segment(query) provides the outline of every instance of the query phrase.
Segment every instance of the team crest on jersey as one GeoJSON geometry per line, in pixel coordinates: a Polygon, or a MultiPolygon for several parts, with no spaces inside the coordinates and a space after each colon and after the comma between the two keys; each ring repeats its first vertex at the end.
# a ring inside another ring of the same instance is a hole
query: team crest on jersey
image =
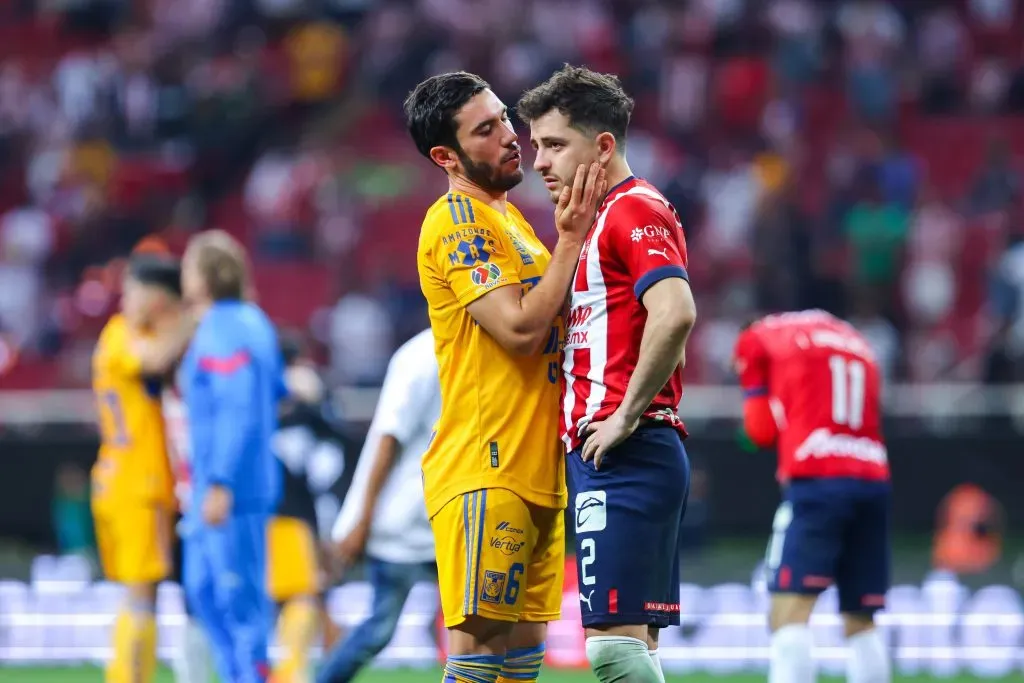
{"type": "Polygon", "coordinates": [[[500,604],[506,580],[506,573],[486,570],[483,577],[483,585],[481,589],[480,599],[485,602],[496,604],[500,604]]]}
{"type": "Polygon", "coordinates": [[[498,280],[501,276],[502,271],[496,264],[480,265],[473,269],[471,277],[473,282],[478,285],[487,286],[498,280]]]}

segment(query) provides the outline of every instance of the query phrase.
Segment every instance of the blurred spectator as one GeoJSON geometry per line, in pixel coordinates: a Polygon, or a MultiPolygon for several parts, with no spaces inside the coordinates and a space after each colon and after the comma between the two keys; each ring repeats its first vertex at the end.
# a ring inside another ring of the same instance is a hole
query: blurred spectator
{"type": "Polygon", "coordinates": [[[345,65],[345,35],[339,27],[327,21],[317,21],[299,25],[293,29],[285,41],[290,62],[292,93],[293,100],[300,103],[313,105],[325,102],[335,95],[340,87],[345,65]]]}
{"type": "Polygon", "coordinates": [[[891,295],[893,287],[896,283],[908,229],[909,217],[906,209],[895,203],[885,201],[878,181],[873,173],[865,173],[859,184],[859,199],[846,216],[844,230],[850,241],[854,260],[854,270],[858,288],[864,288],[868,296],[876,297],[876,301],[884,301],[891,295]]]}
{"type": "Polygon", "coordinates": [[[918,61],[921,81],[921,105],[929,114],[947,114],[956,110],[963,101],[963,61],[968,45],[967,32],[954,6],[937,4],[935,8],[927,11],[919,26],[917,38],[918,61]]]}
{"type": "Polygon", "coordinates": [[[60,554],[79,554],[94,560],[95,554],[95,541],[91,514],[88,477],[77,464],[65,463],[58,468],[53,499],[53,517],[58,550],[60,554]]]}
{"type": "Polygon", "coordinates": [[[1002,210],[1021,197],[1021,180],[1019,172],[1014,166],[1011,150],[1005,139],[994,138],[989,141],[985,163],[971,189],[968,200],[969,211],[974,214],[978,214],[1002,210]]]}
{"type": "Polygon", "coordinates": [[[905,38],[905,28],[903,20],[892,4],[883,0],[846,0],[839,12],[837,24],[844,41],[845,59],[848,81],[848,92],[860,115],[871,121],[885,120],[892,116],[897,99],[899,82],[898,59],[900,50],[905,38]]]}
{"type": "Polygon", "coordinates": [[[335,305],[331,314],[330,333],[332,364],[336,382],[360,385],[375,385],[382,380],[395,342],[393,324],[383,303],[371,294],[359,288],[353,288],[343,294],[335,305]]]}

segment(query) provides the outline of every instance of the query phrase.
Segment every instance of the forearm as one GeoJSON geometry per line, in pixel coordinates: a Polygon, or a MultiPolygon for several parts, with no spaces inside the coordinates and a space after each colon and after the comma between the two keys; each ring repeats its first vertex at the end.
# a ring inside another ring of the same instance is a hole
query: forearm
{"type": "Polygon", "coordinates": [[[362,521],[367,522],[372,519],[378,499],[390,473],[399,452],[400,444],[394,436],[385,433],[381,438],[370,473],[362,509],[362,521]]]}
{"type": "Polygon", "coordinates": [[[744,430],[752,443],[761,448],[768,448],[774,444],[778,435],[778,429],[771,408],[768,396],[758,396],[748,399],[744,402],[743,417],[744,430]]]}
{"type": "Polygon", "coordinates": [[[649,406],[660,391],[668,382],[679,365],[684,362],[685,343],[692,328],[692,322],[684,319],[671,319],[665,316],[650,315],[647,320],[642,338],[637,365],[631,377],[619,409],[630,421],[638,419],[649,406]]]}
{"type": "Polygon", "coordinates": [[[154,339],[137,340],[134,343],[134,350],[140,361],[142,373],[146,375],[162,375],[171,369],[184,352],[191,334],[191,329],[183,325],[181,325],[154,339]]]}
{"type": "Polygon", "coordinates": [[[551,259],[545,272],[539,283],[522,297],[520,301],[521,314],[516,322],[516,332],[538,339],[541,344],[546,337],[553,321],[562,311],[566,301],[566,297],[578,264],[582,244],[575,241],[560,239],[553,250],[551,259]]]}
{"type": "Polygon", "coordinates": [[[213,460],[210,472],[210,483],[234,490],[245,448],[245,435],[252,433],[251,426],[253,411],[239,405],[226,405],[219,408],[215,419],[213,460]]]}

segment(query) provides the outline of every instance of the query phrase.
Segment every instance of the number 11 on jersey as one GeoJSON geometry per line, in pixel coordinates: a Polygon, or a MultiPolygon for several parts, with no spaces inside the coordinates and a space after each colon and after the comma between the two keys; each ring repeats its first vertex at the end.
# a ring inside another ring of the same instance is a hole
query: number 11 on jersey
{"type": "Polygon", "coordinates": [[[865,398],[866,369],[862,361],[832,354],[829,358],[832,387],[832,420],[837,425],[844,425],[853,430],[859,430],[863,425],[865,398]]]}

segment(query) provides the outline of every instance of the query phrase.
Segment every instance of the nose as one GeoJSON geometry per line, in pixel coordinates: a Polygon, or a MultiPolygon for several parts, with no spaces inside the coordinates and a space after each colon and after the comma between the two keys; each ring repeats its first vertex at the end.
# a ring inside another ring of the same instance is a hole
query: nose
{"type": "Polygon", "coordinates": [[[533,165],[534,170],[542,173],[550,168],[550,164],[546,157],[545,152],[541,149],[536,149],[535,158],[533,165]]]}
{"type": "Polygon", "coordinates": [[[510,121],[505,124],[506,133],[502,139],[503,146],[509,146],[518,141],[518,136],[510,121]]]}

